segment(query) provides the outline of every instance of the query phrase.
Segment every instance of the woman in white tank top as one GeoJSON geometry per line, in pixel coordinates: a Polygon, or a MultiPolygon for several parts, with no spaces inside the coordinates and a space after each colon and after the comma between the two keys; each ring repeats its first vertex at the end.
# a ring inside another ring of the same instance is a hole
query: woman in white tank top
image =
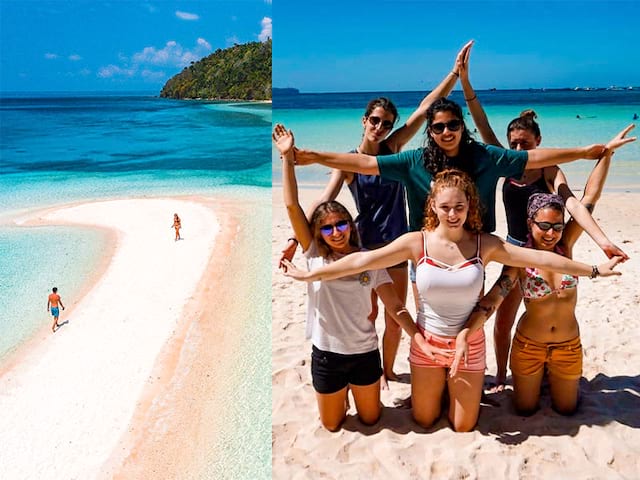
{"type": "MultiPolygon", "coordinates": [[[[484,375],[485,356],[483,331],[479,330],[463,342],[466,350],[456,353],[456,338],[470,314],[474,311],[483,288],[484,266],[492,261],[514,266],[533,266],[563,273],[590,276],[595,267],[574,261],[551,252],[534,251],[509,244],[494,235],[481,233],[480,206],[476,187],[466,174],[455,170],[446,170],[436,176],[425,209],[425,225],[421,231],[407,233],[390,244],[377,250],[355,253],[311,272],[301,271],[288,261],[286,275],[305,281],[330,280],[370,269],[381,269],[408,259],[417,263],[417,281],[420,305],[417,324],[410,330],[403,326],[413,339],[410,352],[413,418],[426,429],[431,426],[440,418],[441,402],[444,389],[448,389],[450,399],[448,417],[455,431],[468,431],[474,428],[478,418],[484,375]]],[[[622,258],[616,257],[597,267],[603,277],[620,273],[611,270],[622,258]]]]}

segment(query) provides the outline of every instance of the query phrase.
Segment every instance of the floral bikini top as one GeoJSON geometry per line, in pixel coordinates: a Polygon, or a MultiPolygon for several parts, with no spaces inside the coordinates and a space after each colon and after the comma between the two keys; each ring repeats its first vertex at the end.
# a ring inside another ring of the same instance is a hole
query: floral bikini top
{"type": "MultiPolygon", "coordinates": [[[[560,286],[556,289],[552,289],[545,279],[542,277],[537,268],[527,267],[525,270],[525,278],[520,280],[521,290],[525,299],[538,299],[566,289],[577,288],[578,282],[578,277],[570,274],[563,274],[560,286]]],[[[565,255],[561,248],[556,246],[555,252],[561,255],[565,255]]]]}

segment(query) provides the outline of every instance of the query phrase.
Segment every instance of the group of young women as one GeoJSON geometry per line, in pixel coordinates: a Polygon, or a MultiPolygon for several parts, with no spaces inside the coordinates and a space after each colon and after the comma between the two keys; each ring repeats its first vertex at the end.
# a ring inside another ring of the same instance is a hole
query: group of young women
{"type": "MultiPolygon", "coordinates": [[[[371,101],[362,119],[364,134],[359,147],[352,153],[323,153],[296,149],[292,132],[277,124],[272,135],[283,162],[283,195],[296,240],[306,256],[308,270],[297,269],[291,262],[292,248],[288,248],[280,263],[286,275],[309,282],[308,335],[313,343],[311,371],[322,423],[329,430],[338,429],[346,414],[347,392],[351,388],[359,418],[369,425],[380,417],[380,378],[394,379],[393,366],[401,327],[411,338],[410,358],[413,418],[426,428],[438,420],[445,387],[449,394],[448,417],[455,431],[469,431],[477,423],[486,363],[483,324],[506,298],[515,283],[520,283],[526,310],[518,325],[511,355],[515,407],[524,414],[536,409],[545,365],[548,371],[553,405],[560,412],[569,413],[576,409],[582,355],[575,312],[577,276],[606,276],[620,274],[612,269],[627,257],[596,225],[584,204],[593,205],[600,195],[613,150],[635,139],[626,137],[630,126],[607,143],[571,149],[536,148],[542,138],[530,114],[513,121],[507,132],[510,151],[499,146],[467,78],[471,41],[458,54],[452,72],[425,98],[406,124],[389,135],[397,119],[397,110],[387,98],[371,101]],[[315,162],[335,169],[320,204],[307,217],[298,202],[295,167],[315,162]],[[573,197],[557,165],[581,158],[599,160],[588,182],[582,204],[573,197]],[[518,194],[517,209],[510,213],[508,242],[490,234],[495,228],[495,190],[499,177],[507,177],[504,195],[518,194]],[[584,227],[611,259],[600,265],[587,265],[572,260],[572,247],[584,227]],[[384,370],[381,364],[375,327],[369,319],[372,290],[380,296],[388,316],[385,333],[394,332],[383,344],[384,370]],[[459,78],[471,113],[486,144],[476,142],[468,133],[460,106],[445,98],[459,78]],[[492,261],[511,266],[483,298],[485,265],[492,261]],[[350,186],[359,214],[356,221],[334,198],[345,180],[350,186]],[[406,309],[406,261],[411,261],[411,277],[418,313],[415,322],[406,309]],[[425,147],[400,153],[401,147],[415,134],[422,124],[426,116],[425,147]],[[405,232],[404,195],[409,207],[409,233],[405,232]],[[564,203],[574,217],[565,227],[564,203]]],[[[496,336],[510,348],[510,328],[521,297],[514,295],[508,304],[511,324],[496,322],[496,336]]],[[[496,342],[499,384],[507,375],[503,348],[496,342]]]]}

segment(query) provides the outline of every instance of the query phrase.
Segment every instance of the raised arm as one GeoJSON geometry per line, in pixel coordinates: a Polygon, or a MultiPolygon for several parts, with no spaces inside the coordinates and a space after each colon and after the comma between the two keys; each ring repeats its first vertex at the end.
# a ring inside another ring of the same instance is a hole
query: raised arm
{"type": "Polygon", "coordinates": [[[469,70],[470,48],[463,57],[456,59],[459,63],[460,80],[463,91],[464,98],[468,107],[474,122],[480,134],[483,141],[488,144],[503,147],[489,123],[487,116],[478,99],[469,79],[469,70]]]}
{"type": "Polygon", "coordinates": [[[419,246],[420,232],[410,232],[403,235],[384,247],[375,250],[353,253],[312,271],[306,271],[299,269],[289,262],[284,262],[286,267],[285,275],[289,276],[297,280],[310,282],[331,280],[351,275],[367,270],[375,270],[389,267],[410,259],[415,259],[419,252],[419,246]],[[417,245],[418,251],[414,250],[417,245]]]}
{"type": "Polygon", "coordinates": [[[458,53],[452,69],[443,79],[440,84],[424,97],[417,109],[413,112],[404,125],[393,132],[386,141],[392,152],[397,152],[416,135],[426,120],[426,111],[433,102],[439,98],[448,96],[452,90],[460,74],[460,70],[461,58],[467,56],[474,42],[469,40],[458,53]]]}
{"type": "Polygon", "coordinates": [[[635,125],[629,125],[615,136],[607,146],[607,152],[603,158],[599,160],[589,176],[585,188],[583,197],[580,202],[574,197],[566,183],[566,179],[560,170],[556,178],[557,186],[556,190],[564,198],[567,209],[571,214],[573,218],[568,224],[563,234],[563,243],[570,251],[584,229],[610,259],[615,256],[622,256],[625,261],[630,257],[619,248],[613,244],[595,221],[590,213],[600,197],[608,172],[611,160],[612,152],[608,147],[611,143],[623,140],[628,133],[635,125]],[[566,192],[570,193],[565,199],[566,192]]]}
{"type": "Polygon", "coordinates": [[[295,176],[294,157],[294,140],[293,133],[280,124],[276,124],[272,136],[274,142],[281,155],[282,161],[283,193],[284,201],[290,221],[296,238],[304,250],[308,249],[313,238],[309,223],[302,208],[299,203],[297,181],[295,176]]]}

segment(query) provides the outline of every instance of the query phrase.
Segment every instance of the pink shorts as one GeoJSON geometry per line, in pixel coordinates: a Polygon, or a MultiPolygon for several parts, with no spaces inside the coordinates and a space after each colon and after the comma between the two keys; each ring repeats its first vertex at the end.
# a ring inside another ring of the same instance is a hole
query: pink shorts
{"type": "MultiPolygon", "coordinates": [[[[466,372],[483,372],[486,368],[486,351],[484,329],[477,330],[468,337],[468,352],[467,367],[463,364],[459,366],[459,371],[466,372]]],[[[430,359],[417,344],[412,338],[410,350],[410,364],[417,367],[436,368],[450,368],[454,358],[453,354],[450,358],[435,354],[435,360],[430,359]]],[[[455,352],[456,348],[456,341],[455,337],[445,337],[436,335],[424,330],[419,325],[418,328],[430,345],[455,352]]]]}

